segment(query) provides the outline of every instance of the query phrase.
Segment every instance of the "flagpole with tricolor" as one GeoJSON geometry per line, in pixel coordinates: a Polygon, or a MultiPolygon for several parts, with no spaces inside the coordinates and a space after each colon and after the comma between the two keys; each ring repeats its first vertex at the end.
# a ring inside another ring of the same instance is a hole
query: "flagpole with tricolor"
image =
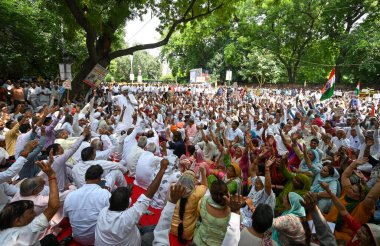
{"type": "Polygon", "coordinates": [[[320,99],[322,101],[331,98],[333,96],[335,87],[335,68],[333,68],[330,73],[328,80],[324,87],[323,86],[322,91],[321,89],[322,95],[320,99]]]}
{"type": "Polygon", "coordinates": [[[355,93],[358,97],[360,94],[360,81],[359,81],[355,89],[355,93]]]}

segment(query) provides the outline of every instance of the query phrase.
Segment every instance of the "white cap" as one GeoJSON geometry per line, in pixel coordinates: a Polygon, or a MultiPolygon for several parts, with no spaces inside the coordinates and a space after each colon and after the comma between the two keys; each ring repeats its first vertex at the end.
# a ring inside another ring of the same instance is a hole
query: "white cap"
{"type": "Polygon", "coordinates": [[[126,86],[122,86],[121,89],[121,91],[124,91],[128,90],[128,87],[126,86]]]}
{"type": "Polygon", "coordinates": [[[96,120],[97,119],[101,116],[101,113],[97,112],[95,112],[93,116],[96,120]]]}

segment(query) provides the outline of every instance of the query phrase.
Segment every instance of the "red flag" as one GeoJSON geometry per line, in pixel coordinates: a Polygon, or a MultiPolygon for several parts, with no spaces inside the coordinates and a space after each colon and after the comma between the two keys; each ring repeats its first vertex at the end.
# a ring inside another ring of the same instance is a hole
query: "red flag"
{"type": "Polygon", "coordinates": [[[374,117],[375,117],[375,108],[374,103],[372,103],[371,115],[369,116],[374,117]]]}

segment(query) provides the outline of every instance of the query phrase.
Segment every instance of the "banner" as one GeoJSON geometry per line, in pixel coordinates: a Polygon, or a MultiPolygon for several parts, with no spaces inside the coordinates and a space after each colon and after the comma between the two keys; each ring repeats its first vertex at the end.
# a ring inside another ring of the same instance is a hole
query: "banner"
{"type": "Polygon", "coordinates": [[[71,81],[69,80],[65,80],[62,85],[63,88],[69,90],[73,89],[72,88],[71,85],[71,81]]]}
{"type": "Polygon", "coordinates": [[[137,81],[138,83],[142,83],[143,82],[142,77],[143,76],[139,75],[137,77],[137,81]]]}
{"type": "Polygon", "coordinates": [[[91,71],[84,80],[83,82],[87,84],[92,87],[95,87],[100,85],[101,84],[108,73],[108,71],[100,65],[98,63],[91,71]]]}
{"type": "Polygon", "coordinates": [[[227,70],[226,75],[226,81],[231,81],[232,79],[232,71],[231,70],[227,70]]]}

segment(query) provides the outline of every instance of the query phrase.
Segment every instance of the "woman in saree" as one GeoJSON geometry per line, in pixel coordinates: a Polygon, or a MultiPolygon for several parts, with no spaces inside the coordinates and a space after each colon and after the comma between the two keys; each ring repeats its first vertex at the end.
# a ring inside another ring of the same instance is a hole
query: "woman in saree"
{"type": "Polygon", "coordinates": [[[207,190],[207,182],[200,185],[196,185],[196,181],[194,172],[190,170],[186,170],[176,183],[186,187],[186,194],[177,203],[173,215],[170,233],[178,237],[179,243],[186,243],[187,240],[192,240],[199,214],[197,207],[198,207],[198,203],[205,194],[207,190]]]}
{"type": "MultiPolygon", "coordinates": [[[[345,206],[349,214],[356,220],[361,224],[368,223],[375,210],[375,205],[380,196],[380,179],[378,179],[376,183],[370,191],[366,195],[366,189],[362,182],[352,185],[350,181],[350,177],[357,166],[365,163],[369,160],[365,159],[358,159],[351,163],[345,170],[342,175],[341,182],[342,186],[342,190],[344,194],[339,199],[341,203],[345,206]]],[[[343,223],[343,219],[338,210],[334,205],[326,216],[326,220],[327,220],[336,224],[335,231],[335,237],[338,239],[343,240],[347,243],[349,242],[354,232],[347,224],[343,223]]]]}
{"type": "Polygon", "coordinates": [[[272,239],[279,245],[284,246],[297,244],[304,245],[309,245],[311,237],[310,229],[306,220],[306,215],[305,208],[301,205],[300,201],[303,201],[303,198],[295,192],[291,192],[283,197],[283,203],[286,210],[278,217],[273,220],[273,226],[272,239]]]}
{"type": "Polygon", "coordinates": [[[243,222],[242,220],[242,225],[249,228],[252,224],[252,214],[256,207],[260,204],[266,204],[270,206],[274,211],[275,203],[275,195],[272,190],[270,169],[272,164],[276,161],[275,157],[272,157],[266,161],[265,173],[265,177],[256,175],[258,171],[257,164],[252,165],[251,175],[252,185],[251,189],[247,197],[246,202],[246,206],[240,210],[242,216],[243,222]]]}
{"type": "Polygon", "coordinates": [[[199,226],[196,230],[194,234],[194,238],[193,242],[197,245],[217,246],[222,245],[227,229],[231,214],[230,208],[227,206],[227,202],[226,198],[230,196],[228,189],[225,183],[220,180],[216,180],[211,184],[210,191],[211,196],[204,196],[201,200],[198,207],[198,212],[201,218],[201,222],[199,226]]]}
{"type": "MultiPolygon", "coordinates": [[[[310,190],[311,185],[311,181],[310,177],[304,174],[299,174],[293,173],[288,170],[286,166],[286,157],[287,156],[283,157],[280,164],[280,168],[286,180],[287,180],[281,192],[277,198],[276,199],[276,204],[275,211],[278,212],[282,212],[284,209],[283,200],[286,195],[290,192],[294,192],[301,196],[302,196],[310,190]]],[[[275,188],[282,188],[277,186],[276,186],[275,188]]]]}
{"type": "Polygon", "coordinates": [[[311,168],[317,168],[321,169],[322,167],[319,161],[319,155],[317,151],[313,149],[307,149],[306,145],[304,143],[303,146],[303,159],[300,164],[298,170],[295,171],[298,173],[304,174],[310,177],[313,177],[313,173],[311,172],[311,168]]]}
{"type": "Polygon", "coordinates": [[[236,195],[234,194],[241,195],[242,193],[242,185],[241,174],[241,170],[238,164],[234,163],[230,164],[232,165],[227,166],[226,171],[226,175],[224,175],[222,179],[217,178],[216,174],[212,174],[208,176],[207,180],[209,187],[210,187],[212,183],[219,179],[225,182],[228,188],[228,190],[231,195],[236,195]]]}

